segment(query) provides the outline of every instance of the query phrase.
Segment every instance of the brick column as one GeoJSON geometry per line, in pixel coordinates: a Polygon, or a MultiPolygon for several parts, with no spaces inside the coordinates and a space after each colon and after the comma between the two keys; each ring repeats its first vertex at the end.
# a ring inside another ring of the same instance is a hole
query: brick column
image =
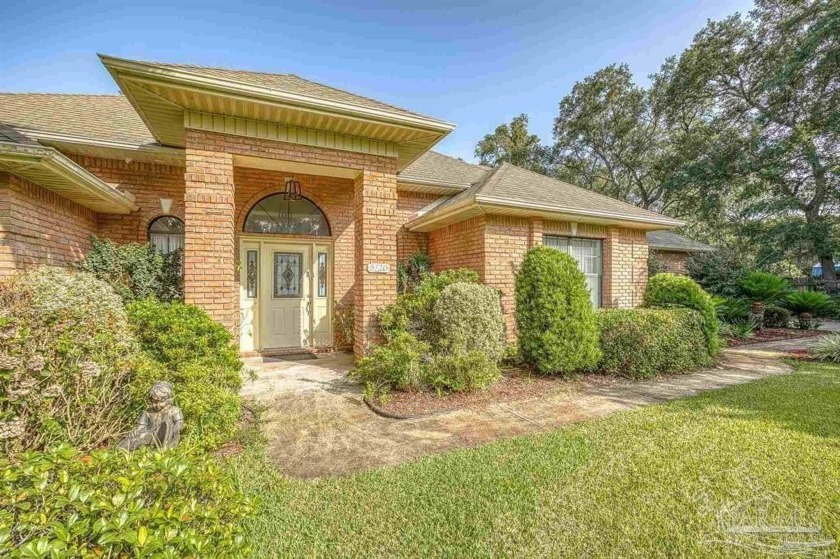
{"type": "Polygon", "coordinates": [[[543,233],[544,231],[542,218],[531,218],[529,224],[529,231],[528,248],[532,248],[543,244],[543,233]]]}
{"type": "Polygon", "coordinates": [[[185,192],[185,260],[184,281],[185,301],[203,308],[234,335],[234,339],[238,341],[238,290],[235,275],[235,255],[233,159],[231,154],[214,150],[212,145],[203,145],[201,141],[191,142],[189,132],[186,153],[185,192]]]}
{"type": "Polygon", "coordinates": [[[639,230],[621,229],[617,227],[610,227],[607,231],[607,235],[603,243],[603,274],[602,299],[604,307],[632,308],[641,305],[647,281],[647,269],[648,247],[644,231],[639,230]]]}
{"type": "Polygon", "coordinates": [[[363,356],[379,336],[376,315],[379,310],[396,299],[397,232],[398,228],[396,210],[397,196],[395,172],[386,173],[363,170],[355,180],[354,189],[355,267],[354,297],[355,301],[355,334],[354,351],[357,357],[363,356]],[[387,264],[390,268],[387,273],[372,273],[368,271],[368,264],[387,264]]]}

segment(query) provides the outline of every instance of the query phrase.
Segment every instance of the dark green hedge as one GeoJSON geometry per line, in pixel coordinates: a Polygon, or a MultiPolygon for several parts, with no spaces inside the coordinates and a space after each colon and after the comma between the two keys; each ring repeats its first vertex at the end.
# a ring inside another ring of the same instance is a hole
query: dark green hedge
{"type": "Polygon", "coordinates": [[[699,312],[702,320],[704,336],[706,340],[709,356],[715,356],[719,350],[719,325],[715,305],[711,298],[698,284],[688,277],[665,273],[652,276],[648,282],[644,298],[644,306],[658,308],[670,308],[679,307],[693,309],[699,312]]]}
{"type": "Polygon", "coordinates": [[[696,310],[676,309],[603,309],[596,312],[600,333],[600,347],[602,355],[598,368],[603,373],[632,378],[646,378],[665,373],[675,373],[706,365],[710,360],[706,345],[702,317],[696,310]]]}

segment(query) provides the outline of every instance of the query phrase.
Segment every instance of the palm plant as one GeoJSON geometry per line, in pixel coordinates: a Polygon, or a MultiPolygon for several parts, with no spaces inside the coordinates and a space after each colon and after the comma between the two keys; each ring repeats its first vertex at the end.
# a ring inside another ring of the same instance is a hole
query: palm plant
{"type": "Polygon", "coordinates": [[[782,299],[790,291],[790,285],[787,280],[776,275],[766,272],[755,271],[750,273],[741,280],[739,285],[741,290],[747,298],[752,304],[752,313],[756,320],[758,328],[761,329],[763,322],[763,316],[764,306],[769,303],[782,299]]]}
{"type": "Polygon", "coordinates": [[[832,298],[824,293],[813,291],[799,291],[791,293],[787,296],[784,302],[785,307],[797,316],[799,322],[800,328],[807,329],[811,327],[813,316],[824,312],[831,308],[833,304],[832,298]]]}
{"type": "Polygon", "coordinates": [[[732,299],[715,295],[712,299],[719,320],[728,323],[735,322],[739,320],[743,320],[748,318],[750,314],[750,304],[741,299],[732,299]]]}

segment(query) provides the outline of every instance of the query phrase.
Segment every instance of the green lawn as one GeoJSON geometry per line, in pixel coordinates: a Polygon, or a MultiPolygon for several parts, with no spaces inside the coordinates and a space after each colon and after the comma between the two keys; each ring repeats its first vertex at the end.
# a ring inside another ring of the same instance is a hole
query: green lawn
{"type": "Polygon", "coordinates": [[[288,481],[274,474],[256,450],[238,459],[236,466],[244,488],[260,496],[260,508],[247,528],[257,556],[397,557],[586,556],[640,557],[743,556],[739,548],[720,544],[719,512],[773,492],[777,508],[800,508],[823,525],[823,536],[840,540],[840,366],[801,364],[795,374],[773,378],[580,424],[547,435],[523,437],[427,459],[400,467],[321,481],[288,481]]]}

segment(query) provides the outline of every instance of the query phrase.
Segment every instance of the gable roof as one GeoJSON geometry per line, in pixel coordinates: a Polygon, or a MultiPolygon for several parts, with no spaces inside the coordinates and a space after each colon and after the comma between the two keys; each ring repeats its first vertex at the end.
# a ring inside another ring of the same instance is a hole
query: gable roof
{"type": "Polygon", "coordinates": [[[400,181],[453,187],[468,188],[479,181],[493,169],[488,166],[471,164],[459,159],[433,151],[428,151],[400,172],[398,176],[400,181]]]}
{"type": "Polygon", "coordinates": [[[504,162],[471,188],[441,203],[434,204],[419,213],[417,217],[407,225],[409,229],[417,231],[429,231],[447,223],[459,221],[477,213],[504,213],[520,215],[536,214],[561,219],[600,223],[616,223],[650,228],[677,227],[684,223],[658,213],[647,210],[504,162]]]}
{"type": "Polygon", "coordinates": [[[673,232],[674,231],[661,230],[663,231],[652,231],[647,233],[648,246],[653,249],[666,250],[678,252],[707,252],[714,251],[713,247],[688,238],[673,232]]]}
{"type": "Polygon", "coordinates": [[[392,112],[410,116],[432,119],[433,117],[412,111],[324,84],[312,81],[293,74],[285,73],[272,73],[195,65],[142,61],[136,61],[161,67],[175,69],[197,75],[239,83],[252,85],[258,87],[353,105],[392,112]]]}

